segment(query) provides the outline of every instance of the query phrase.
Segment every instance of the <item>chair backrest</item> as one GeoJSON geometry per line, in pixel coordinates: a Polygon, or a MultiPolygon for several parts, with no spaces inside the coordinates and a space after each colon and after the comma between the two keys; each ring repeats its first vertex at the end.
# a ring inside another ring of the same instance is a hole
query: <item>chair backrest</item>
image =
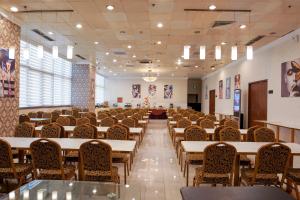
{"type": "Polygon", "coordinates": [[[223,118],[225,119],[221,119],[219,123],[220,126],[224,126],[225,122],[227,119],[223,118]]]}
{"type": "Polygon", "coordinates": [[[230,119],[228,121],[227,119],[224,123],[225,126],[227,127],[231,127],[237,129],[239,129],[239,126],[238,121],[230,119]]]}
{"type": "Polygon", "coordinates": [[[254,141],[257,142],[275,142],[275,134],[273,130],[266,127],[260,127],[262,128],[257,128],[254,132],[254,141]]]}
{"type": "Polygon", "coordinates": [[[116,115],[115,118],[119,120],[122,120],[126,118],[126,116],[124,114],[120,113],[116,115]]]}
{"type": "Polygon", "coordinates": [[[77,126],[85,124],[90,124],[90,122],[89,118],[85,117],[80,118],[76,119],[76,124],[77,126]]]}
{"type": "Polygon", "coordinates": [[[67,116],[68,119],[69,117],[70,122],[70,126],[76,126],[76,118],[73,116],[67,116]]]}
{"type": "Polygon", "coordinates": [[[219,127],[215,128],[214,133],[214,141],[220,141],[220,131],[224,128],[226,127],[224,126],[217,126],[219,127]]]}
{"type": "Polygon", "coordinates": [[[108,139],[117,140],[127,140],[128,138],[128,134],[126,128],[123,128],[125,127],[118,125],[120,124],[115,124],[117,125],[114,125],[107,130],[107,134],[106,138],[108,139]]]}
{"type": "Polygon", "coordinates": [[[173,116],[173,120],[176,121],[178,121],[184,117],[180,114],[174,114],[173,116]]]}
{"type": "Polygon", "coordinates": [[[97,118],[101,120],[109,116],[105,113],[101,112],[100,114],[99,112],[97,118]]]}
{"type": "Polygon", "coordinates": [[[185,136],[184,137],[186,141],[206,141],[207,139],[207,135],[206,131],[199,126],[191,125],[193,126],[190,126],[186,128],[185,127],[184,134],[185,136]]]}
{"type": "Polygon", "coordinates": [[[51,170],[52,169],[63,169],[62,166],[62,154],[61,147],[56,142],[46,139],[40,139],[31,143],[30,148],[32,158],[32,162],[34,170],[45,169],[51,170]]]}
{"type": "Polygon", "coordinates": [[[185,117],[189,117],[190,113],[189,111],[186,111],[182,113],[182,116],[185,117]]]}
{"type": "Polygon", "coordinates": [[[52,121],[52,122],[56,122],[57,118],[59,118],[60,113],[57,111],[53,111],[52,113],[51,111],[52,121]]]}
{"type": "Polygon", "coordinates": [[[111,176],[112,174],[112,149],[110,145],[106,143],[102,142],[98,140],[94,140],[84,143],[80,146],[80,166],[81,170],[83,173],[83,179],[85,175],[85,171],[101,171],[104,177],[105,176],[111,176]]]}
{"type": "Polygon", "coordinates": [[[63,126],[69,126],[70,124],[70,119],[67,117],[60,117],[62,116],[58,117],[56,120],[56,124],[57,123],[63,126]]]}
{"type": "Polygon", "coordinates": [[[52,123],[55,124],[60,127],[60,131],[61,129],[60,133],[60,137],[63,137],[61,138],[66,137],[67,137],[69,136],[65,134],[65,131],[64,126],[61,125],[55,122],[52,123]]]}
{"type": "Polygon", "coordinates": [[[101,126],[106,127],[110,127],[114,125],[115,124],[115,120],[114,119],[110,117],[105,117],[107,118],[102,119],[100,123],[101,126]]]}
{"type": "Polygon", "coordinates": [[[200,117],[196,114],[190,114],[189,116],[189,120],[193,121],[197,121],[199,118],[200,117]]]}
{"type": "Polygon", "coordinates": [[[33,137],[34,135],[34,127],[31,123],[25,122],[24,122],[19,124],[18,124],[15,129],[15,137],[33,137]]]}
{"type": "Polygon", "coordinates": [[[48,112],[44,112],[42,116],[42,118],[47,118],[51,119],[52,118],[52,114],[48,112]]]}
{"type": "Polygon", "coordinates": [[[43,138],[60,138],[61,136],[61,130],[60,126],[57,125],[57,123],[52,123],[50,124],[44,125],[42,128],[40,135],[43,138]]]}
{"type": "Polygon", "coordinates": [[[213,121],[209,119],[204,119],[200,121],[200,126],[205,129],[208,128],[214,128],[215,126],[214,125],[214,121],[213,121]]]}
{"type": "Polygon", "coordinates": [[[73,135],[74,138],[82,138],[91,139],[95,138],[95,131],[93,127],[91,125],[87,124],[82,124],[84,125],[79,125],[74,128],[73,135]]]}
{"type": "Polygon", "coordinates": [[[177,128],[186,128],[192,125],[192,123],[189,119],[183,118],[177,121],[177,128]]]}
{"type": "Polygon", "coordinates": [[[89,120],[91,125],[97,126],[97,121],[96,117],[95,117],[91,115],[87,117],[89,120]]]}
{"type": "Polygon", "coordinates": [[[221,174],[233,174],[234,165],[237,151],[236,151],[235,147],[226,143],[224,143],[220,142],[220,143],[213,144],[208,146],[204,149],[204,158],[203,167],[204,173],[221,174]]]}
{"type": "Polygon", "coordinates": [[[200,117],[205,117],[205,114],[202,112],[197,112],[196,114],[200,117]]]}
{"type": "Polygon", "coordinates": [[[128,136],[130,132],[130,128],[127,126],[121,123],[117,125],[124,127],[126,129],[127,133],[128,136]]]}
{"type": "Polygon", "coordinates": [[[143,114],[137,113],[132,116],[138,119],[138,120],[142,120],[143,118],[143,114]]]}
{"type": "Polygon", "coordinates": [[[79,118],[80,117],[79,110],[78,109],[74,109],[72,110],[72,114],[75,118],[79,118]]]}
{"type": "Polygon", "coordinates": [[[256,174],[274,174],[285,173],[289,164],[290,159],[291,155],[291,151],[289,147],[281,143],[271,143],[273,144],[268,144],[260,148],[257,155],[256,154],[255,165],[255,171],[254,176],[256,176],[256,174]]]}
{"type": "Polygon", "coordinates": [[[211,114],[209,114],[205,116],[205,118],[213,121],[216,121],[216,116],[211,114]]]}
{"type": "Polygon", "coordinates": [[[28,122],[30,122],[30,120],[29,116],[25,114],[21,114],[20,116],[19,114],[19,123],[28,122]]]}
{"type": "Polygon", "coordinates": [[[123,124],[129,127],[135,127],[135,120],[131,118],[126,118],[122,120],[122,124],[123,124]]]}
{"type": "Polygon", "coordinates": [[[254,142],[255,141],[254,138],[254,131],[260,127],[261,126],[254,126],[250,127],[247,131],[247,135],[246,136],[247,142],[254,142]]]}
{"type": "Polygon", "coordinates": [[[43,113],[45,112],[42,111],[38,111],[37,113],[37,117],[40,118],[44,117],[43,116],[43,113]]]}
{"type": "Polygon", "coordinates": [[[231,127],[226,127],[225,125],[225,129],[224,127],[220,132],[220,140],[223,141],[241,141],[241,135],[239,130],[231,127]]]}
{"type": "Polygon", "coordinates": [[[37,118],[38,116],[39,115],[35,112],[29,112],[28,114],[29,118],[37,118]]]}
{"type": "Polygon", "coordinates": [[[118,114],[119,113],[115,110],[111,110],[109,111],[110,115],[113,115],[114,116],[118,114]]]}
{"type": "Polygon", "coordinates": [[[12,155],[11,148],[10,144],[5,141],[0,139],[0,168],[12,168],[13,166],[13,159],[12,155]]]}

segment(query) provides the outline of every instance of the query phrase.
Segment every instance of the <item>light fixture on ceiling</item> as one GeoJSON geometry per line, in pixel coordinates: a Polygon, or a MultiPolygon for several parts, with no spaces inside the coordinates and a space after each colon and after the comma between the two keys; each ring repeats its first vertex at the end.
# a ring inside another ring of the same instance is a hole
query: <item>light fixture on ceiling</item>
{"type": "Polygon", "coordinates": [[[216,6],[214,5],[210,5],[209,8],[209,10],[215,10],[216,8],[216,6]]]}
{"type": "Polygon", "coordinates": [[[95,41],[94,44],[97,45],[100,43],[97,41],[95,41]]]}
{"type": "Polygon", "coordinates": [[[185,46],[184,47],[184,53],[183,57],[185,60],[189,59],[190,55],[190,47],[192,47],[187,45],[185,46]]]}
{"type": "Polygon", "coordinates": [[[83,28],[82,27],[82,26],[79,22],[77,25],[76,23],[76,28],[79,29],[83,28]]]}
{"type": "Polygon", "coordinates": [[[241,24],[243,25],[240,25],[240,29],[245,29],[247,26],[245,24],[241,24]]]}
{"type": "Polygon", "coordinates": [[[9,47],[9,59],[15,59],[15,47],[9,47]]]}
{"type": "Polygon", "coordinates": [[[125,72],[128,70],[124,69],[122,70],[125,72]]]}
{"type": "Polygon", "coordinates": [[[58,59],[58,46],[53,46],[52,49],[52,57],[56,59],[57,57],[58,59]]]}
{"type": "Polygon", "coordinates": [[[152,70],[148,70],[148,72],[146,76],[142,77],[144,81],[149,82],[153,82],[157,80],[157,77],[152,74],[152,70]]]}
{"type": "Polygon", "coordinates": [[[103,69],[106,69],[106,66],[104,66],[103,69]]]}
{"type": "Polygon", "coordinates": [[[200,60],[205,60],[206,56],[206,46],[200,46],[200,52],[199,50],[200,54],[200,60]]]}
{"type": "Polygon", "coordinates": [[[135,53],[132,57],[132,58],[136,58],[136,57],[135,53]]]}
{"type": "Polygon", "coordinates": [[[160,62],[159,58],[158,60],[157,58],[156,62],[160,62]]]}
{"type": "Polygon", "coordinates": [[[162,28],[163,27],[163,23],[162,22],[158,22],[157,25],[158,28],[162,28]]]}
{"type": "Polygon", "coordinates": [[[50,31],[48,33],[49,35],[53,35],[54,33],[50,31]]]}
{"type": "Polygon", "coordinates": [[[12,6],[11,8],[10,6],[10,10],[13,12],[18,12],[18,8],[16,6],[12,6]]]}
{"type": "Polygon", "coordinates": [[[107,4],[106,9],[110,11],[114,10],[114,6],[112,5],[108,5],[107,4]]]}
{"type": "Polygon", "coordinates": [[[226,45],[228,43],[226,42],[221,42],[221,45],[226,45]]]}
{"type": "Polygon", "coordinates": [[[179,65],[183,64],[182,63],[181,59],[178,59],[176,63],[179,65]]]}
{"type": "Polygon", "coordinates": [[[112,74],[115,76],[117,76],[117,73],[112,74]]]}
{"type": "Polygon", "coordinates": [[[247,53],[246,51],[247,56],[247,60],[252,60],[253,58],[253,46],[247,46],[247,53]]]}
{"type": "Polygon", "coordinates": [[[118,61],[115,59],[113,59],[113,62],[116,63],[118,61]]]}
{"type": "Polygon", "coordinates": [[[130,45],[128,45],[127,48],[130,49],[133,47],[130,45]]]}
{"type": "Polygon", "coordinates": [[[195,68],[199,68],[198,64],[197,66],[196,64],[195,68]]]}
{"type": "Polygon", "coordinates": [[[74,47],[70,45],[68,45],[67,48],[67,59],[72,59],[73,57],[73,49],[74,47]]]}
{"type": "Polygon", "coordinates": [[[221,60],[221,46],[216,46],[215,49],[215,59],[217,60],[221,60]]]}
{"type": "Polygon", "coordinates": [[[215,70],[215,66],[211,66],[211,70],[215,70]]]}
{"type": "Polygon", "coordinates": [[[109,55],[109,52],[106,52],[105,55],[109,55]]]}
{"type": "Polygon", "coordinates": [[[163,43],[161,41],[157,41],[157,44],[160,45],[163,43]]]}
{"type": "Polygon", "coordinates": [[[238,55],[236,54],[238,54],[237,47],[238,46],[232,46],[231,49],[231,60],[237,60],[238,55]]]}
{"type": "Polygon", "coordinates": [[[178,67],[178,66],[176,66],[175,68],[177,71],[178,67]]]}
{"type": "Polygon", "coordinates": [[[112,73],[111,69],[109,72],[110,73],[112,73]]]}
{"type": "Polygon", "coordinates": [[[38,45],[37,48],[37,50],[38,58],[41,59],[43,58],[44,50],[43,46],[42,45],[38,45]]]}

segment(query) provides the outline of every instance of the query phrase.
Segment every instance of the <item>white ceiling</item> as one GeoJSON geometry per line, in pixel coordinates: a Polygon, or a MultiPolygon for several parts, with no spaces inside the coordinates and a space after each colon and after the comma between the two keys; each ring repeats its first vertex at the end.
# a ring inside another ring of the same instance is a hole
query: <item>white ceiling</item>
{"type": "MultiPolygon", "coordinates": [[[[251,39],[259,35],[267,36],[253,45],[255,49],[266,44],[299,27],[300,23],[300,1],[292,0],[0,0],[0,6],[8,12],[11,6],[16,6],[22,11],[26,5],[28,10],[53,9],[73,9],[74,13],[9,13],[9,16],[18,20],[22,28],[23,39],[32,40],[38,43],[42,43],[50,49],[52,45],[58,45],[60,53],[66,53],[66,45],[75,45],[74,53],[82,56],[92,63],[98,62],[99,72],[107,76],[134,77],[141,76],[148,71],[149,67],[161,76],[188,77],[200,77],[211,72],[211,66],[215,65],[217,69],[231,62],[230,57],[230,46],[237,44],[239,51],[239,58],[245,54],[245,44],[251,39]],[[210,4],[215,4],[218,9],[251,9],[252,13],[212,12],[185,12],[184,8],[198,8],[207,9],[210,4]],[[51,31],[55,34],[51,36],[56,42],[48,42],[31,31],[35,27],[45,33],[51,31]],[[214,61],[214,47],[224,41],[228,43],[222,47],[222,61],[214,61]],[[236,23],[218,28],[211,28],[215,20],[232,20],[236,23]],[[186,61],[181,58],[184,45],[191,45],[191,59],[186,61]],[[199,61],[199,45],[206,45],[207,51],[206,61],[199,61]],[[153,64],[149,66],[140,64],[138,61],[145,58],[153,60],[153,64]],[[106,10],[106,5],[114,5],[115,9],[111,11],[106,10]],[[180,57],[184,64],[179,66],[175,63],[180,57]],[[165,26],[160,29],[155,25],[161,21],[165,26]],[[82,23],[83,28],[79,30],[74,26],[78,23],[82,23]],[[242,30],[238,27],[242,24],[246,24],[247,28],[242,30]],[[122,52],[126,55],[115,55],[115,52],[122,52]],[[156,44],[157,41],[162,41],[161,45],[156,44]],[[131,50],[126,47],[132,45],[131,50]],[[112,59],[118,60],[115,64],[112,59]],[[201,32],[196,35],[195,31],[201,32]],[[104,54],[109,51],[109,55],[104,54]],[[136,58],[131,57],[136,54],[136,58]],[[95,45],[96,40],[99,44],[95,45]]],[[[79,60],[74,58],[74,62],[79,60]]]]}

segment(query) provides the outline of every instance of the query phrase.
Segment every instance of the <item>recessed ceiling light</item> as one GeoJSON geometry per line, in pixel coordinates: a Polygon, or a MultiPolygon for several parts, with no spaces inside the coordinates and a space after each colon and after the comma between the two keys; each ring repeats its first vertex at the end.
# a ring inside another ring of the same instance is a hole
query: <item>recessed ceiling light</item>
{"type": "Polygon", "coordinates": [[[200,66],[196,65],[195,68],[198,68],[200,66]]]}
{"type": "Polygon", "coordinates": [[[76,28],[79,29],[83,28],[81,27],[83,26],[79,23],[80,24],[76,24],[76,28]]]}
{"type": "Polygon", "coordinates": [[[107,55],[109,55],[109,52],[104,53],[107,55]]]}
{"type": "Polygon", "coordinates": [[[175,68],[176,69],[178,69],[177,65],[175,68]]]}
{"type": "Polygon", "coordinates": [[[126,72],[128,70],[125,69],[122,71],[126,72]]]}
{"type": "Polygon", "coordinates": [[[118,61],[115,59],[113,59],[114,64],[116,62],[118,61]]]}
{"type": "Polygon", "coordinates": [[[136,58],[136,55],[135,54],[131,57],[136,58]]]}
{"type": "Polygon", "coordinates": [[[161,41],[157,41],[158,46],[159,45],[163,43],[161,41]]]}
{"type": "Polygon", "coordinates": [[[49,35],[53,35],[54,33],[50,31],[48,33],[49,35]]]}
{"type": "Polygon", "coordinates": [[[160,62],[159,58],[158,60],[157,58],[156,62],[160,62]]]}
{"type": "Polygon", "coordinates": [[[112,73],[111,69],[109,72],[110,73],[112,73]]]}
{"type": "Polygon", "coordinates": [[[221,42],[221,45],[226,45],[228,43],[225,42],[221,42]]]}
{"type": "Polygon", "coordinates": [[[159,22],[158,24],[157,22],[157,27],[160,28],[164,27],[163,26],[163,23],[159,22]]]}
{"type": "Polygon", "coordinates": [[[107,4],[106,9],[110,11],[114,10],[114,6],[112,5],[108,5],[107,4]]]}
{"type": "Polygon", "coordinates": [[[215,10],[216,8],[216,6],[214,5],[210,5],[209,8],[209,10],[215,10]]]}
{"type": "Polygon", "coordinates": [[[106,69],[105,65],[103,68],[104,69],[106,69]]]}
{"type": "Polygon", "coordinates": [[[96,44],[96,45],[100,43],[97,41],[95,41],[94,44],[96,44]]]}
{"type": "Polygon", "coordinates": [[[215,70],[215,66],[211,66],[211,70],[215,70]]]}
{"type": "Polygon", "coordinates": [[[13,6],[9,9],[13,12],[18,12],[18,8],[14,6],[13,6]]]}
{"type": "Polygon", "coordinates": [[[117,76],[117,74],[115,73],[112,75],[117,76]]]}
{"type": "Polygon", "coordinates": [[[128,45],[127,48],[130,49],[133,47],[130,45],[128,45]]]}
{"type": "Polygon", "coordinates": [[[245,29],[247,26],[245,24],[241,24],[243,25],[240,25],[240,29],[245,29]]]}

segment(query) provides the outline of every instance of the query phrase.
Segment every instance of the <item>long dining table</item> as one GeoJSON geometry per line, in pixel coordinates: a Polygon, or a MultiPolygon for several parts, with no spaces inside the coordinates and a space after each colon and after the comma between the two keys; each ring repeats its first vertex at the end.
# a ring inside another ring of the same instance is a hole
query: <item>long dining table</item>
{"type": "MultiPolygon", "coordinates": [[[[237,186],[239,185],[240,169],[240,155],[255,155],[257,154],[259,149],[263,146],[271,143],[263,142],[225,142],[232,145],[236,148],[237,152],[237,155],[235,163],[234,178],[234,185],[237,186]]],[[[194,153],[204,153],[204,149],[208,146],[212,144],[213,144],[217,143],[213,141],[181,141],[182,147],[183,147],[183,151],[187,154],[194,153]]],[[[294,143],[283,143],[291,149],[291,153],[293,156],[300,155],[300,144],[294,143]]],[[[186,185],[188,186],[189,180],[189,165],[190,164],[186,163],[187,167],[186,181],[186,185]]],[[[292,164],[292,158],[291,160],[291,166],[292,164]]]]}

